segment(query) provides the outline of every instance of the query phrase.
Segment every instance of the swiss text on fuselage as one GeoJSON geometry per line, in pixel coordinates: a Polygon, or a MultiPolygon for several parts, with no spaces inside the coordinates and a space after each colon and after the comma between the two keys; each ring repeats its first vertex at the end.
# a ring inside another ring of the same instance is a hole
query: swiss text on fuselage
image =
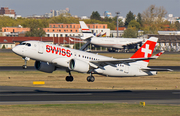
{"type": "Polygon", "coordinates": [[[46,51],[47,53],[51,53],[60,55],[64,56],[71,57],[71,51],[67,49],[63,48],[56,47],[54,46],[46,45],[46,51]]]}

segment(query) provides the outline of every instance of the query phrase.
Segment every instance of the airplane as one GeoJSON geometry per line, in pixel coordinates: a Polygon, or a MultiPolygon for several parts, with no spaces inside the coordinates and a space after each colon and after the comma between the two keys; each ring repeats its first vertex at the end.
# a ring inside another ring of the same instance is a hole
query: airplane
{"type": "MultiPolygon", "coordinates": [[[[95,78],[94,78],[93,74],[98,74],[107,76],[118,77],[143,76],[152,75],[156,75],[158,70],[159,71],[172,71],[169,69],[156,69],[147,67],[148,64],[150,59],[155,59],[159,57],[163,52],[161,52],[154,56],[152,56],[153,51],[157,42],[158,38],[155,37],[151,37],[143,44],[139,50],[132,55],[132,57],[125,59],[118,59],[104,56],[79,50],[73,49],[43,42],[39,41],[26,41],[22,42],[18,45],[13,48],[12,51],[16,54],[20,56],[25,60],[25,64],[30,59],[35,60],[35,64],[34,65],[37,70],[48,73],[52,73],[54,71],[59,67],[66,69],[67,70],[65,71],[69,73],[69,77],[68,75],[65,80],[70,82],[74,80],[73,76],[71,74],[72,71],[74,71],[82,73],[87,73],[91,75],[87,77],[87,82],[94,82],[95,78]]],[[[26,64],[23,68],[27,68],[26,64]]]]}
{"type": "MultiPolygon", "coordinates": [[[[87,42],[87,46],[86,43],[83,48],[82,46],[82,50],[84,50],[89,44],[90,43],[94,44],[95,45],[111,48],[121,49],[123,48],[127,48],[127,46],[132,45],[134,45],[142,42],[145,40],[138,38],[140,39],[134,38],[115,38],[101,37],[97,37],[93,35],[88,27],[85,23],[84,21],[79,21],[83,35],[83,36],[79,38],[87,42]]],[[[69,40],[73,41],[72,39],[69,40]]]]}

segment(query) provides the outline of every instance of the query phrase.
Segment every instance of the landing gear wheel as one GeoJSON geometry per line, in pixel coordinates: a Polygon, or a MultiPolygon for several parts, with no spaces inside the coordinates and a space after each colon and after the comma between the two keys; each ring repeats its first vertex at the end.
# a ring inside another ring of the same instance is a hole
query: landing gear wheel
{"type": "Polygon", "coordinates": [[[27,69],[27,65],[23,65],[22,67],[23,69],[27,69]]]}
{"type": "Polygon", "coordinates": [[[67,82],[72,82],[74,80],[73,77],[74,76],[67,76],[66,79],[67,82]]]}
{"type": "Polygon", "coordinates": [[[31,59],[27,57],[22,58],[24,59],[25,65],[22,66],[23,69],[27,69],[27,61],[29,61],[31,59]]]}
{"type": "Polygon", "coordinates": [[[95,80],[94,76],[88,76],[87,79],[88,82],[94,82],[95,80]]]}

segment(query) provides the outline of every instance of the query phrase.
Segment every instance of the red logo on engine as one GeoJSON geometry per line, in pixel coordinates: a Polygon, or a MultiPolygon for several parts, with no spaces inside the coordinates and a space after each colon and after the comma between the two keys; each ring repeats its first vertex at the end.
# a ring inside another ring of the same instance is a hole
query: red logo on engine
{"type": "Polygon", "coordinates": [[[51,53],[60,55],[64,56],[71,57],[71,52],[70,54],[71,51],[67,49],[67,50],[63,48],[55,47],[48,45],[46,45],[46,52],[48,53],[52,52],[51,53]]]}

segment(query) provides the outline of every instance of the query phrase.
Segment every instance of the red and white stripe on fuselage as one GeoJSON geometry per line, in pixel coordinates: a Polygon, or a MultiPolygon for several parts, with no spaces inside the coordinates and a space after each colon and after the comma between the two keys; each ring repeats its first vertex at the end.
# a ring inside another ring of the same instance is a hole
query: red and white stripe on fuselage
{"type": "MultiPolygon", "coordinates": [[[[131,57],[132,59],[135,58],[147,58],[152,56],[153,52],[157,42],[158,38],[154,37],[152,37],[146,41],[143,45],[144,46],[140,46],[142,47],[131,57]]],[[[149,60],[144,60],[145,62],[149,62],[149,60]]]]}
{"type": "Polygon", "coordinates": [[[89,32],[87,33],[91,33],[90,29],[84,29],[86,28],[82,29],[83,34],[84,33],[89,32]]]}

